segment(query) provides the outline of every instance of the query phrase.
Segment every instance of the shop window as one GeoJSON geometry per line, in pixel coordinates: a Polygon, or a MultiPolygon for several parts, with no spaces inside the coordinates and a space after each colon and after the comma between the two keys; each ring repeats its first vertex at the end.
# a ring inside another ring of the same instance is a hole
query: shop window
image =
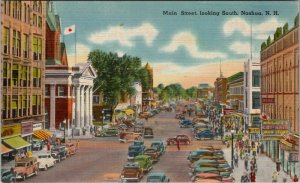
{"type": "Polygon", "coordinates": [[[9,44],[10,38],[9,34],[10,36],[9,31],[10,33],[9,28],[4,27],[3,30],[2,37],[3,35],[2,39],[3,53],[5,54],[9,54],[9,48],[10,50],[9,44]]]}

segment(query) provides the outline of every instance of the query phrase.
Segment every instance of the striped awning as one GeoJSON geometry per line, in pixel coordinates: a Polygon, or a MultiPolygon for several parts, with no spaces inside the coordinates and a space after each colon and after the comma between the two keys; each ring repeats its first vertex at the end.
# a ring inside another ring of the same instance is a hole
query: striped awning
{"type": "Polygon", "coordinates": [[[10,147],[14,149],[21,149],[28,146],[31,146],[31,143],[28,142],[22,138],[18,136],[10,138],[7,139],[4,139],[3,142],[10,147]]]}
{"type": "Polygon", "coordinates": [[[33,132],[35,133],[33,135],[38,138],[42,140],[47,140],[45,139],[51,138],[52,134],[51,133],[44,130],[38,130],[33,132]]]}
{"type": "Polygon", "coordinates": [[[1,145],[1,154],[4,154],[12,151],[12,149],[2,144],[1,145]]]}

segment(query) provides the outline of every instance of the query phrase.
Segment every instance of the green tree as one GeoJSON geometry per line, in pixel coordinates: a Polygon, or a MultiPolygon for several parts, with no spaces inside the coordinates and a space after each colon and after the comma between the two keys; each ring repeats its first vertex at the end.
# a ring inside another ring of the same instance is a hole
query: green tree
{"type": "Polygon", "coordinates": [[[288,31],[288,23],[285,23],[284,27],[283,25],[283,34],[285,35],[288,31]]]}
{"type": "Polygon", "coordinates": [[[261,45],[261,50],[263,50],[267,47],[266,42],[263,42],[261,45]]]}
{"type": "Polygon", "coordinates": [[[267,45],[268,47],[271,43],[271,40],[270,35],[267,40],[267,45]]]}
{"type": "Polygon", "coordinates": [[[198,91],[197,87],[193,87],[195,86],[188,88],[186,91],[187,96],[192,99],[196,99],[197,97],[197,89],[198,91]]]}

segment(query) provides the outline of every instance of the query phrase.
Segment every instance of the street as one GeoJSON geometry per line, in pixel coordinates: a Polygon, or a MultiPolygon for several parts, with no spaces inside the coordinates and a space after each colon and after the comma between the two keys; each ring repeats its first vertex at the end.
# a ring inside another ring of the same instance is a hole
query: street
{"type": "MultiPolygon", "coordinates": [[[[79,149],[76,155],[69,158],[55,165],[56,166],[45,171],[40,171],[38,176],[34,176],[26,180],[25,182],[88,182],[111,181],[117,181],[124,165],[127,161],[127,148],[132,143],[121,143],[118,141],[118,137],[97,137],[87,140],[81,140],[79,144],[79,149]]],[[[216,147],[221,147],[221,141],[211,141],[207,140],[203,141],[196,141],[194,140],[191,145],[181,145],[179,152],[176,146],[168,146],[166,153],[162,155],[160,159],[154,166],[152,171],[164,171],[168,177],[170,177],[171,182],[186,182],[190,181],[188,162],[187,157],[188,153],[201,145],[212,145],[216,147]]],[[[169,137],[175,136],[177,134],[185,134],[192,135],[192,128],[180,128],[178,124],[178,119],[174,118],[176,112],[162,112],[145,122],[145,126],[153,127],[154,131],[154,139],[161,139],[165,140],[169,137]]],[[[148,146],[153,139],[145,139],[146,146],[148,146]]],[[[146,182],[146,176],[141,180],[146,182]]]]}

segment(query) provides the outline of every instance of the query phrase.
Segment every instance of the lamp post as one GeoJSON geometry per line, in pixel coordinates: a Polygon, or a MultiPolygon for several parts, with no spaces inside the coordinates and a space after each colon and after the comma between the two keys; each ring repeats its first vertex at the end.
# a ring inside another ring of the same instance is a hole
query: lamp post
{"type": "Polygon", "coordinates": [[[231,150],[231,165],[232,169],[234,169],[233,160],[234,154],[234,150],[233,146],[235,145],[233,144],[234,132],[236,131],[232,130],[231,131],[231,143],[232,141],[231,150]]]}

